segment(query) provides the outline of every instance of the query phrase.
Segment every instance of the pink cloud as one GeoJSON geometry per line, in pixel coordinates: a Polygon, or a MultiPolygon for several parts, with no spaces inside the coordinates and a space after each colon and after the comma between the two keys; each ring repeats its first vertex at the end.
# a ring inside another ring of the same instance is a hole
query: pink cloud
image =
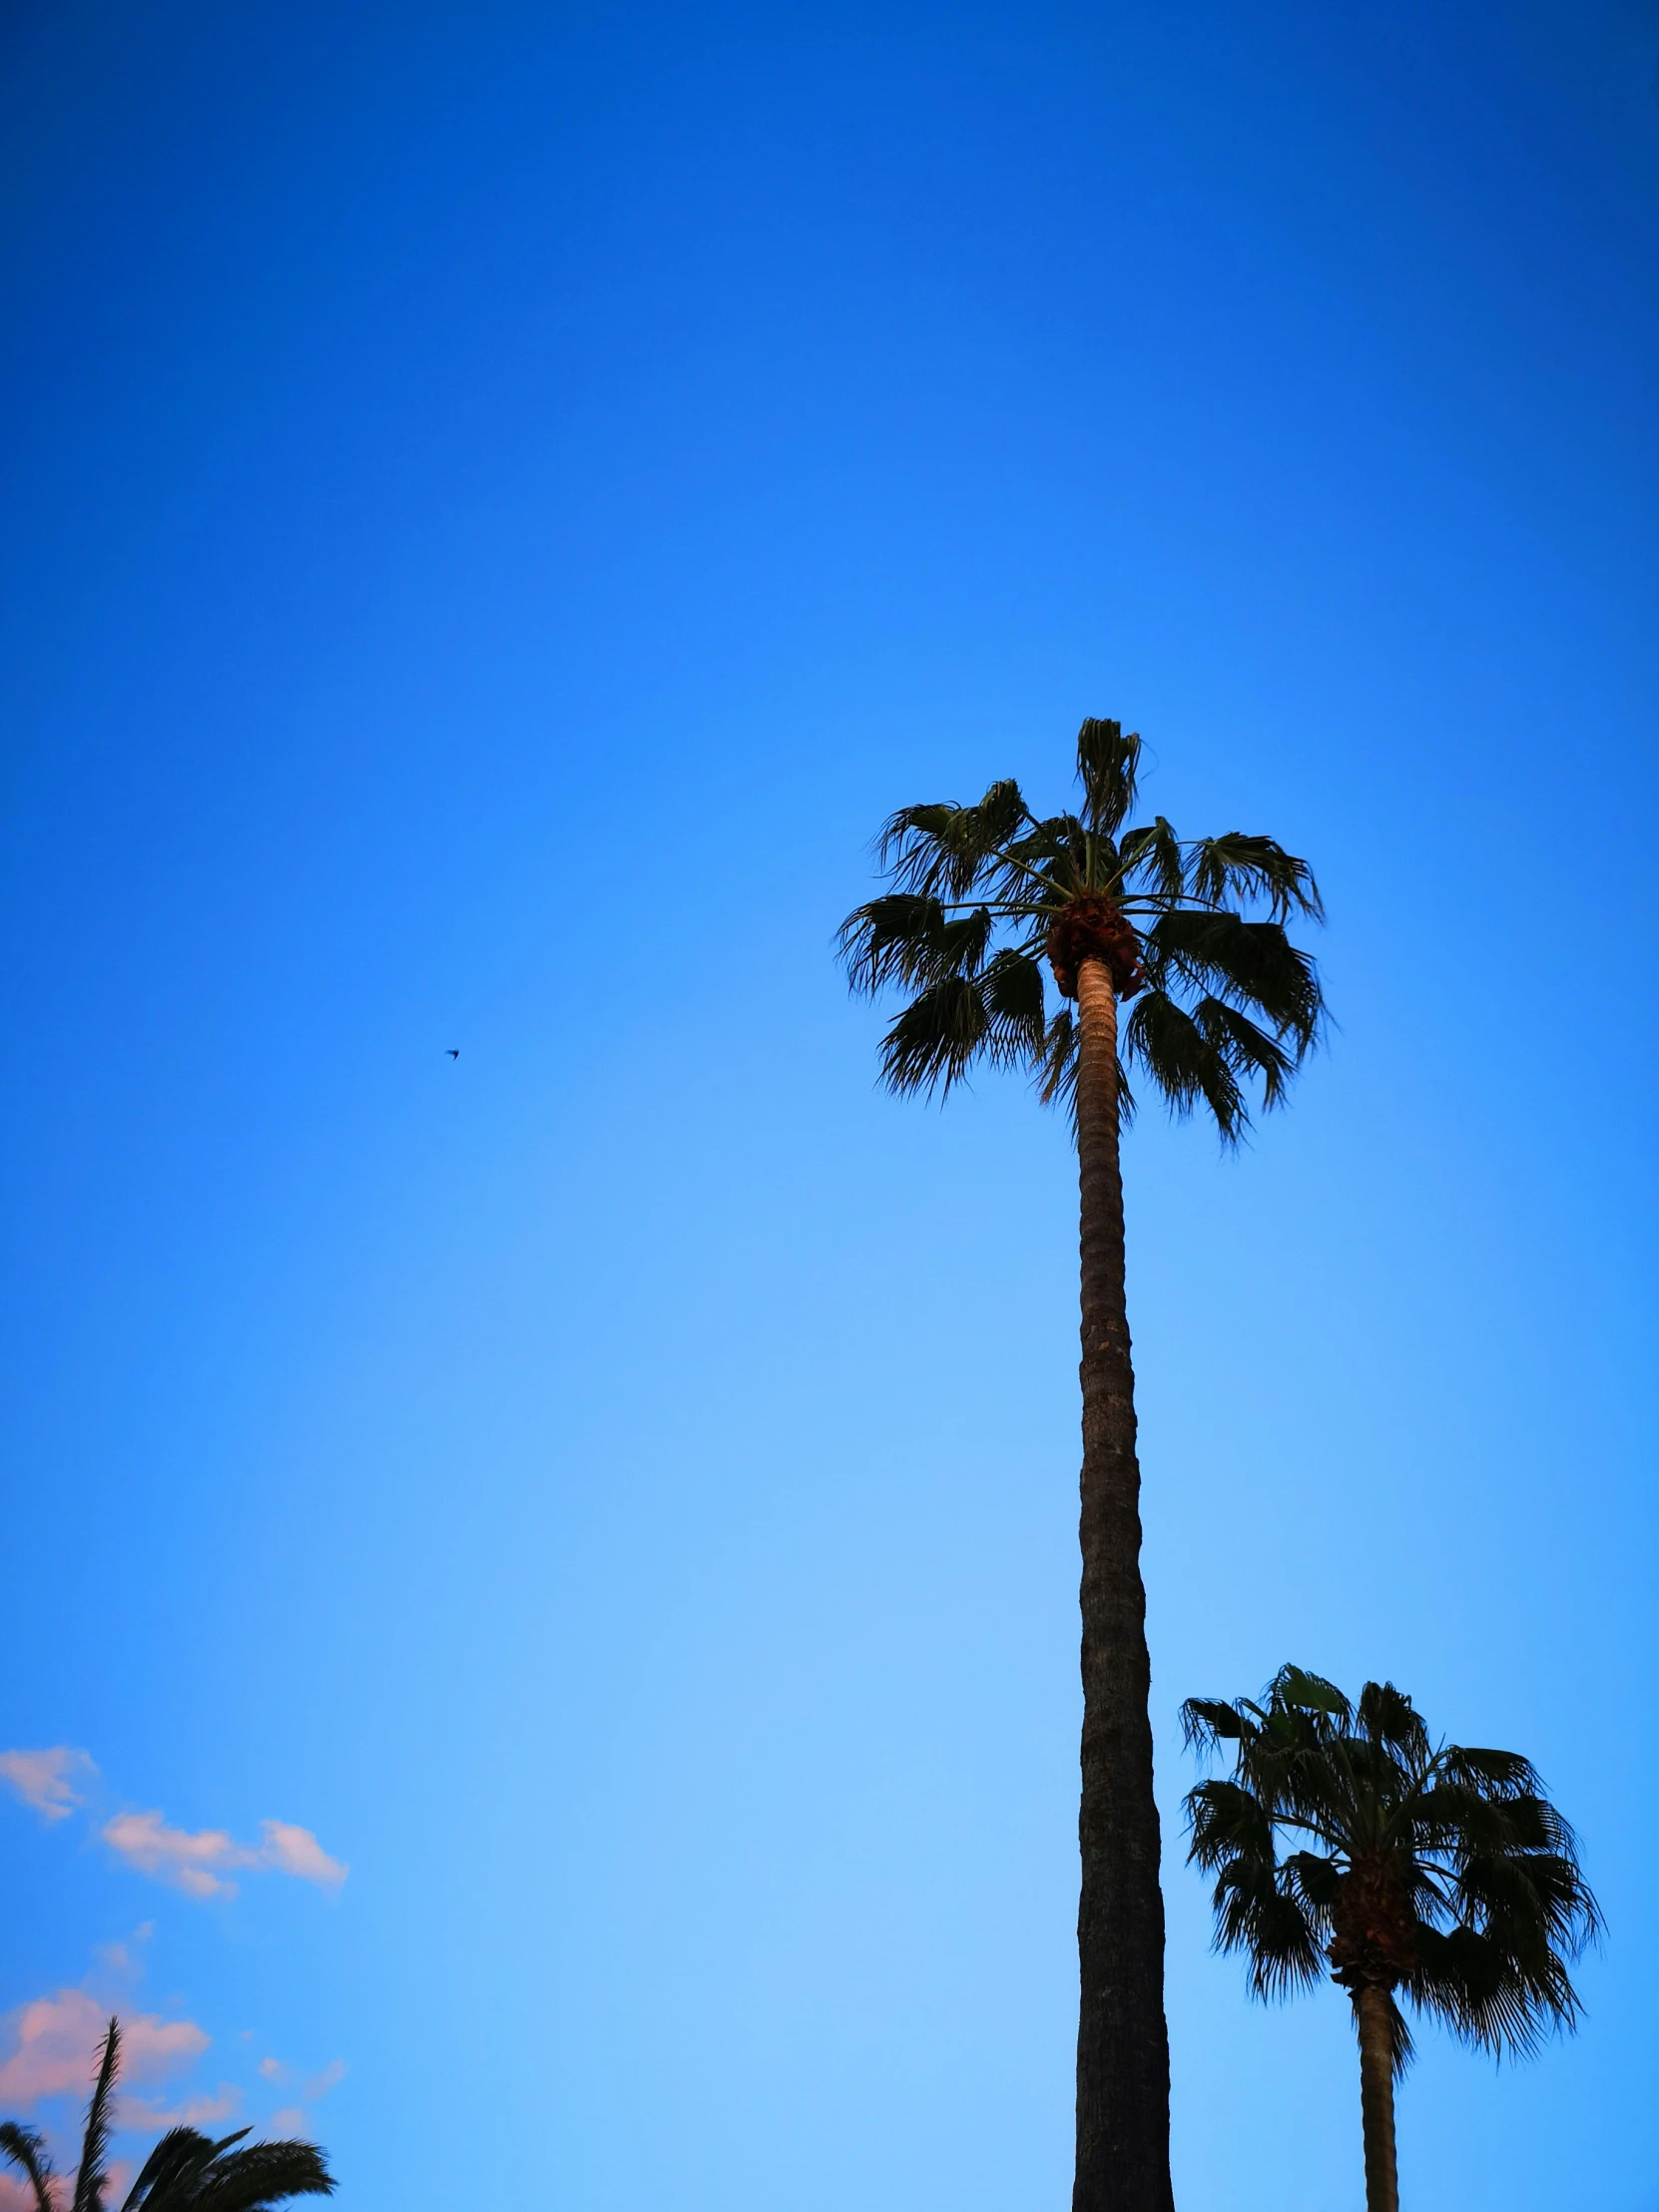
{"type": "Polygon", "coordinates": [[[95,1946],[94,1955],[107,1972],[131,1979],[141,1978],[145,1967],[140,1949],[154,1934],[154,1922],[146,1921],[135,1930],[131,1938],[95,1946]]]}
{"type": "Polygon", "coordinates": [[[15,1750],[0,1753],[0,1777],[23,1801],[50,1821],[61,1820],[85,1800],[74,1781],[95,1776],[98,1770],[86,1752],[65,1746],[35,1751],[15,1750]]]}
{"type": "Polygon", "coordinates": [[[269,1820],[262,1823],[263,1844],[255,1863],[325,1888],[338,1888],[345,1880],[349,1871],[345,1864],[334,1859],[321,1848],[313,1834],[302,1827],[269,1820]]]}
{"type": "MultiPolygon", "coordinates": [[[[84,2094],[90,2086],[97,2050],[108,2025],[108,2011],[84,1990],[61,1989],[54,1997],[36,1998],[11,2015],[17,2046],[0,2067],[0,2102],[24,2104],[69,2091],[84,2094]]],[[[123,2014],[123,2072],[127,2079],[158,2079],[196,2058],[209,2044],[209,2036],[189,2020],[165,2021],[153,2014],[123,2014]]]]}
{"type": "Polygon", "coordinates": [[[172,2106],[165,2106],[161,2099],[121,2098],[118,2112],[118,2126],[138,2132],[159,2134],[175,2126],[210,2126],[234,2115],[240,2105],[240,2091],[232,2085],[222,2083],[218,2092],[187,2098],[172,2106]]]}
{"type": "Polygon", "coordinates": [[[262,1843],[256,1847],[238,1843],[228,1832],[217,1830],[190,1832],[168,1826],[159,1811],[117,1814],[102,1830],[103,1839],[132,1866],[197,1898],[233,1897],[238,1885],[228,1877],[233,1870],[279,1872],[327,1888],[337,1888],[346,1878],[349,1869],[326,1853],[308,1829],[272,1820],[262,1823],[262,1843]]]}
{"type": "MultiPolygon", "coordinates": [[[[36,2212],[32,2187],[13,2167],[0,2168],[0,2212],[36,2212]]],[[[132,2161],[118,2158],[109,2161],[107,2168],[107,2198],[118,2205],[124,2198],[136,2171],[132,2161]]],[[[55,2173],[49,2184],[50,2199],[57,2212],[66,2212],[72,2201],[74,2174],[73,2165],[68,2173],[55,2173]]]]}
{"type": "Polygon", "coordinates": [[[107,1823],[102,1832],[105,1842],[140,1871],[170,1882],[189,1894],[202,1897],[235,1895],[236,1885],[222,1878],[215,1869],[246,1864],[246,1855],[227,1832],[212,1830],[193,1833],[169,1827],[159,1812],[119,1814],[107,1823]]]}
{"type": "MultiPolygon", "coordinates": [[[[0,2212],[35,2212],[35,2201],[32,2188],[21,2176],[8,2169],[0,2169],[0,2212]]],[[[53,2204],[61,2209],[68,2195],[63,2176],[55,2176],[50,2188],[53,2204]]]]}

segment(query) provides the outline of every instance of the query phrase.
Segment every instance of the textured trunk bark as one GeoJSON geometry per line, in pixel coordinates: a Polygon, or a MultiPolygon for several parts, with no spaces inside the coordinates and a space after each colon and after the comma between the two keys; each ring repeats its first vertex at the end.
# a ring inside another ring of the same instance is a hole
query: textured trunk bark
{"type": "Polygon", "coordinates": [[[1367,2212],[1397,2212],[1398,2200],[1394,2139],[1392,2041],[1389,2000],[1383,1989],[1365,1985],[1354,1993],[1361,2054],[1362,2104],[1367,2212]]]}
{"type": "Polygon", "coordinates": [[[1079,964],[1078,1144],[1080,1168],[1083,1447],[1080,1526],[1083,1694],[1077,2134],[1073,2212],[1174,2212],[1169,2161],[1169,2058],[1163,1998],[1164,1925],[1159,1877],[1160,1833],[1154,1794],[1133,1380],[1125,1296],[1123,1207],[1119,1157],[1116,996],[1105,963],[1091,955],[1079,964]]]}

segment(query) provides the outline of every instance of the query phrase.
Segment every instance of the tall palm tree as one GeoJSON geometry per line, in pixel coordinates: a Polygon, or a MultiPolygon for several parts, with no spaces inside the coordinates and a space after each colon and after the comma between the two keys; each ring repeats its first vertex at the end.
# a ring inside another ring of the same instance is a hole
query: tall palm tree
{"type": "Polygon", "coordinates": [[[1203,1782],[1187,1795],[1192,1862],[1213,1873],[1218,1946],[1247,1953],[1254,1993],[1268,2000],[1331,1976],[1349,1991],[1358,2030],[1368,2212],[1398,2212],[1392,2087],[1411,2050],[1398,1996],[1475,2047],[1518,2054],[1533,2051],[1551,2029],[1571,2029],[1580,2008],[1566,1968],[1599,1928],[1598,1909],[1580,1871],[1575,1840],[1528,1761],[1514,1753],[1434,1743],[1409,1699],[1390,1684],[1366,1683],[1356,1706],[1328,1681],[1287,1665],[1264,1692],[1265,1702],[1189,1700],[1182,1709],[1189,1745],[1233,1748],[1234,1777],[1203,1782]],[[1281,1838],[1305,1845],[1280,1856],[1281,1838]]]}
{"type": "MultiPolygon", "coordinates": [[[[185,2125],[163,2135],[124,2199],[120,2212],[269,2212],[294,2196],[332,2193],[335,2186],[320,2150],[312,2143],[288,2139],[237,2147],[251,2131],[246,2128],[216,2141],[185,2125]]],[[[73,2190],[68,2192],[70,2212],[105,2212],[106,2163],[120,2060],[120,2027],[112,2016],[102,2047],[73,2190]]],[[[57,2180],[38,2131],[9,2122],[0,2125],[0,2152],[22,2170],[31,2188],[36,2212],[65,2212],[55,2186],[57,2180]]]]}
{"type": "Polygon", "coordinates": [[[994,783],[977,805],[910,806],[889,819],[876,848],[889,888],[847,917],[839,943],[852,987],[872,995],[891,985],[907,994],[882,1043],[882,1077],[894,1092],[947,1093],[976,1063],[1027,1068],[1044,1101],[1070,1105],[1080,1161],[1082,1448],[1082,1726],[1080,1977],[1074,2212],[1170,2212],[1169,2071],[1162,1984],[1164,1936],[1152,1754],[1131,1348],[1125,1304],[1120,1128],[1132,1106],[1125,1061],[1180,1115],[1206,1108],[1229,1145],[1247,1130],[1250,1083],[1272,1108],[1320,1032],[1323,1006],[1314,964],[1286,935],[1290,916],[1322,912],[1310,868],[1270,838],[1241,833],[1184,841],[1162,816],[1130,828],[1142,743],[1113,721],[1088,719],[1076,740],[1080,811],[1036,818],[1013,782],[994,783]],[[1063,1002],[1049,1012],[1045,962],[1063,1002]]]}

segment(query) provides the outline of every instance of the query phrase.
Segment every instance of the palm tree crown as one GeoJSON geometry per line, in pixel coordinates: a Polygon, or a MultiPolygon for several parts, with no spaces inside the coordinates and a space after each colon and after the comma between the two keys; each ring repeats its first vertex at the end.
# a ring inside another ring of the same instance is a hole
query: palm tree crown
{"type": "Polygon", "coordinates": [[[1122,1053],[1180,1115],[1207,1104],[1228,1143],[1249,1127],[1246,1084],[1259,1081],[1264,1107],[1280,1104],[1290,1076],[1319,1035],[1325,1011],[1314,961],[1290,942],[1284,925],[1294,912],[1320,919],[1323,909],[1310,867],[1271,838],[1239,832],[1182,840],[1163,816],[1126,828],[1135,800],[1142,741],[1112,720],[1087,719],[1076,741],[1081,811],[1037,819],[1012,781],[995,782],[976,805],[935,804],[904,808],[888,820],[876,848],[891,889],[854,910],[840,930],[840,950],[853,988],[871,994],[892,983],[912,994],[889,1027],[882,1048],[882,1076],[894,1091],[947,1091],[978,1060],[1032,1070],[1044,1101],[1074,1098],[1079,1032],[1069,1006],[1047,1013],[1041,961],[1046,957],[1063,1000],[1076,997],[1078,963],[1092,954],[1105,962],[1120,1000],[1136,1000],[1123,1029],[1122,1053]]]}
{"type": "Polygon", "coordinates": [[[1580,1871],[1573,1831],[1546,1798],[1531,1763],[1514,1753],[1434,1743],[1410,1700],[1390,1684],[1367,1683],[1356,1706],[1324,1679],[1286,1666],[1258,1702],[1189,1700],[1182,1710],[1189,1745],[1232,1748],[1235,1775],[1202,1783],[1187,1795],[1192,1861],[1217,1876],[1213,1896],[1219,1947],[1247,1953],[1254,1992],[1267,1999],[1319,1981],[1327,1965],[1360,2009],[1362,1991],[1386,1995],[1395,2072],[1405,2063],[1411,2044],[1394,1992],[1465,2041],[1498,2054],[1530,2052],[1550,2030],[1575,2025],[1580,2006],[1566,1967],[1598,1931],[1598,1909],[1580,1871]],[[1280,1837],[1303,1845],[1280,1857],[1280,1837]]]}
{"type": "MultiPolygon", "coordinates": [[[[245,2128],[217,2141],[188,2126],[173,2128],[160,2139],[123,2201],[121,2212],[267,2212],[294,2196],[332,2193],[335,2183],[317,2146],[294,2138],[243,2145],[250,2130],[245,2128]]],[[[114,2110],[114,2089],[120,2062],[120,2027],[113,2017],[102,2047],[69,2212],[105,2212],[106,2156],[114,2110]]],[[[37,2212],[63,2212],[54,2199],[54,2173],[38,2131],[9,2122],[0,2125],[0,2151],[27,2176],[37,2212]]]]}

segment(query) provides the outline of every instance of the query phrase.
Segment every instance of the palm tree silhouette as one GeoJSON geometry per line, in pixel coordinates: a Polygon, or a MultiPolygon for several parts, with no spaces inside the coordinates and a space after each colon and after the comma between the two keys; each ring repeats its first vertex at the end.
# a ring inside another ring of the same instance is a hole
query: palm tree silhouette
{"type": "MultiPolygon", "coordinates": [[[[332,2193],[335,2184],[316,2145],[293,2139],[239,2146],[251,2131],[246,2128],[217,2141],[183,2125],[163,2135],[123,2201],[121,2212],[266,2212],[295,2196],[332,2193]]],[[[72,2192],[68,2193],[69,2212],[105,2212],[106,2160],[120,2060],[120,2027],[113,2016],[103,2043],[72,2192]]],[[[8,2121],[0,2125],[0,2152],[23,2171],[34,2196],[35,2212],[65,2212],[54,2186],[57,2180],[38,2131],[8,2121]]]]}
{"type": "Polygon", "coordinates": [[[1074,2212],[1170,2212],[1168,2047],[1163,2004],[1164,1928],[1154,1794],[1132,1362],[1125,1303],[1120,1127],[1132,1107],[1125,1062],[1179,1115],[1206,1108],[1229,1145],[1249,1127],[1248,1085],[1273,1108],[1320,1032],[1324,1007],[1314,963],[1287,938],[1287,920],[1322,913],[1311,869],[1271,838],[1241,833],[1183,841],[1162,816],[1130,829],[1142,742],[1113,721],[1087,719],[1076,740],[1081,812],[1035,818],[1014,782],[995,783],[976,806],[922,805],[897,812],[876,846],[889,890],[854,910],[840,929],[839,948],[853,989],[872,995],[891,985],[908,994],[881,1045],[882,1078],[894,1092],[947,1093],[976,1063],[1029,1069],[1044,1101],[1070,1104],[1080,1160],[1082,1679],[1080,1976],[1074,2212]],[[1045,999],[1045,961],[1063,1001],[1051,1015],[1045,999]]]}
{"type": "Polygon", "coordinates": [[[1268,2000],[1331,1976],[1349,1991],[1360,2041],[1367,2212],[1398,2212],[1392,2084],[1410,2056],[1411,2038],[1395,1994],[1475,2047],[1518,2054],[1534,2051],[1549,2030],[1573,2027],[1580,2007],[1566,1967],[1598,1931],[1599,1911],[1579,1869],[1576,1841],[1527,1760],[1513,1753],[1433,1743],[1409,1698],[1389,1684],[1367,1683],[1355,1706],[1327,1680],[1287,1665],[1263,1693],[1265,1702],[1188,1700],[1182,1713],[1190,1746],[1233,1749],[1234,1777],[1203,1782],[1187,1795],[1192,1862],[1213,1874],[1218,1947],[1247,1953],[1254,1993],[1268,2000]],[[1307,1845],[1279,1857],[1281,1837],[1307,1845]]]}

